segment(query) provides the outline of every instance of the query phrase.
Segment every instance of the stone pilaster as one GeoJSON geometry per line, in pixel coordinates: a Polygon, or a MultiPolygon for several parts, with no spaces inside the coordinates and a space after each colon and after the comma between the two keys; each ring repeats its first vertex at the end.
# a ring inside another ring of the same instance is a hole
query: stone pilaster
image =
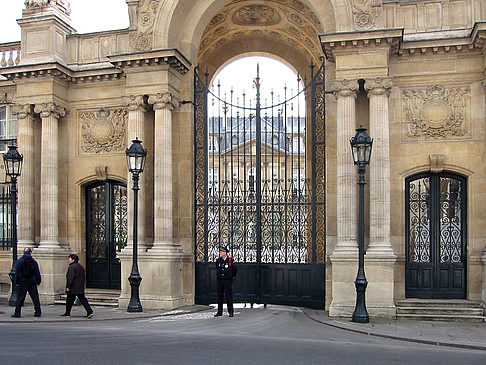
{"type": "Polygon", "coordinates": [[[390,170],[389,113],[388,99],[392,86],[391,78],[366,79],[365,88],[368,92],[370,116],[370,129],[369,134],[373,139],[373,149],[369,168],[370,174],[369,184],[370,188],[370,242],[366,252],[366,258],[365,269],[368,280],[367,297],[367,307],[371,316],[395,317],[396,309],[394,303],[394,266],[396,257],[391,246],[390,237],[390,219],[391,215],[390,200],[390,170]]]}
{"type": "MultiPolygon", "coordinates": [[[[147,110],[146,99],[142,96],[128,96],[123,100],[128,109],[127,144],[128,148],[136,137],[145,143],[145,114],[147,110]]],[[[145,207],[146,183],[145,173],[141,173],[139,183],[140,189],[138,193],[138,245],[139,251],[145,251],[149,248],[146,239],[146,211],[145,207]]],[[[133,241],[133,184],[132,175],[127,169],[127,197],[128,205],[127,209],[128,229],[128,237],[126,249],[131,252],[133,241]]]]}
{"type": "Polygon", "coordinates": [[[355,135],[356,121],[356,108],[355,101],[358,88],[357,80],[335,80],[332,85],[337,102],[337,244],[330,258],[332,273],[332,301],[329,308],[329,316],[350,316],[354,310],[356,293],[354,283],[357,270],[358,256],[357,233],[357,206],[358,202],[357,189],[357,173],[353,161],[349,140],[355,135]]]}
{"type": "Polygon", "coordinates": [[[41,231],[40,247],[46,249],[59,249],[60,245],[58,237],[58,175],[59,171],[58,166],[58,126],[59,118],[65,115],[65,109],[53,103],[40,104],[35,106],[35,113],[39,113],[42,120],[41,151],[41,215],[40,219],[41,231]]]}
{"type": "Polygon", "coordinates": [[[65,287],[65,275],[67,267],[67,259],[69,252],[60,244],[58,234],[58,205],[59,201],[58,186],[58,128],[59,118],[65,115],[65,109],[54,103],[43,103],[35,106],[34,112],[39,113],[42,121],[41,146],[41,191],[40,233],[41,237],[39,245],[34,254],[39,263],[43,279],[39,289],[40,298],[43,303],[50,303],[59,298],[65,287]]]}
{"type": "Polygon", "coordinates": [[[20,153],[23,154],[23,163],[22,174],[18,181],[19,190],[18,199],[18,246],[22,248],[35,246],[35,190],[34,137],[34,109],[33,105],[28,104],[26,105],[16,105],[13,109],[13,113],[17,115],[18,125],[18,130],[17,139],[20,153]]]}

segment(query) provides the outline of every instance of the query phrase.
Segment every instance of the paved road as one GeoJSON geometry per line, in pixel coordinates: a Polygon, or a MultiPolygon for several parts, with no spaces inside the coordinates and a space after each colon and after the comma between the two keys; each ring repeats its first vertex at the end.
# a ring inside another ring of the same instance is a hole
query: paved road
{"type": "Polygon", "coordinates": [[[379,338],[345,331],[314,322],[305,316],[301,310],[285,307],[252,308],[238,308],[234,318],[225,317],[213,318],[213,312],[202,312],[176,316],[149,318],[136,320],[68,322],[58,323],[0,323],[0,363],[4,365],[15,364],[227,364],[411,364],[462,364],[486,364],[486,351],[447,348],[379,338]]]}

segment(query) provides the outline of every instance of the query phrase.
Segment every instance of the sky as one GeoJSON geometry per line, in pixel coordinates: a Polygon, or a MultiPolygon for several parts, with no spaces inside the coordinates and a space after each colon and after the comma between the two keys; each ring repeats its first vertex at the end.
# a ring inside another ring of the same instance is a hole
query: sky
{"type": "MultiPolygon", "coordinates": [[[[295,94],[297,87],[296,74],[282,63],[266,57],[247,57],[231,63],[220,71],[213,80],[216,85],[219,80],[223,86],[221,94],[228,93],[232,87],[235,95],[241,95],[244,89],[247,93],[254,93],[253,84],[253,79],[256,75],[256,65],[258,62],[260,69],[261,85],[262,93],[268,93],[274,89],[275,100],[280,93],[283,101],[283,88],[287,86],[287,95],[295,94]]],[[[128,7],[125,0],[71,0],[71,14],[72,26],[80,33],[85,33],[126,28],[129,26],[128,7]]],[[[25,0],[0,0],[2,15],[2,20],[0,24],[0,43],[20,41],[21,37],[20,27],[15,20],[21,18],[25,0]]]]}

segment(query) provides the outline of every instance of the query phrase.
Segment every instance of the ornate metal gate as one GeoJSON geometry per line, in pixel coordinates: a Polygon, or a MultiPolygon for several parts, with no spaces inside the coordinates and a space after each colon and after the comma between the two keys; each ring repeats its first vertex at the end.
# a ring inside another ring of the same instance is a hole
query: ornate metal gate
{"type": "Polygon", "coordinates": [[[460,176],[449,173],[434,174],[426,173],[411,177],[406,180],[406,199],[407,203],[406,220],[406,228],[407,232],[406,241],[407,253],[406,276],[406,297],[418,298],[457,299],[466,298],[466,188],[466,179],[460,176]]]}
{"type": "Polygon", "coordinates": [[[244,94],[239,97],[222,98],[218,90],[208,88],[208,74],[203,82],[196,71],[194,77],[195,105],[195,220],[196,302],[207,304],[217,302],[215,262],[218,256],[218,245],[229,246],[231,255],[238,264],[239,272],[234,284],[235,302],[286,304],[319,308],[324,308],[325,286],[325,85],[323,64],[315,74],[311,64],[310,82],[301,84],[301,79],[297,80],[297,95],[287,99],[287,86],[283,91],[282,103],[273,91],[267,95],[268,105],[261,105],[259,74],[254,80],[255,98],[244,94]]]}
{"type": "Polygon", "coordinates": [[[86,189],[87,213],[87,230],[86,235],[87,239],[86,262],[87,287],[91,288],[112,289],[121,289],[121,272],[120,261],[116,253],[125,247],[127,240],[127,187],[119,183],[107,181],[94,184],[90,186],[86,189]]]}

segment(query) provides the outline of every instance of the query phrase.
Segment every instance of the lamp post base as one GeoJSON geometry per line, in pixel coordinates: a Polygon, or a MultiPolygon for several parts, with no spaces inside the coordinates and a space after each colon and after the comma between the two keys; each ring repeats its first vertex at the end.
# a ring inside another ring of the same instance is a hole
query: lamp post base
{"type": "Polygon", "coordinates": [[[364,276],[364,271],[360,270],[358,274],[358,277],[355,282],[356,292],[357,293],[356,304],[352,319],[352,322],[363,323],[369,323],[369,316],[366,307],[365,296],[365,292],[368,284],[366,279],[364,276]]]}
{"type": "Polygon", "coordinates": [[[143,310],[139,297],[139,287],[142,280],[141,275],[132,273],[128,279],[130,283],[131,287],[131,297],[127,310],[127,312],[143,312],[143,310]]]}

